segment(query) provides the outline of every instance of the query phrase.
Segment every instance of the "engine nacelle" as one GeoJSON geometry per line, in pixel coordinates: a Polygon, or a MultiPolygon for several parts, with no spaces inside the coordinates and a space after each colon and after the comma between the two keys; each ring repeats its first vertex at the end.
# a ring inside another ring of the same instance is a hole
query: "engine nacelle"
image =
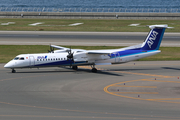
{"type": "Polygon", "coordinates": [[[77,62],[84,61],[88,61],[88,58],[86,53],[81,53],[83,52],[79,53],[76,53],[73,57],[74,61],[77,62]]]}
{"type": "Polygon", "coordinates": [[[67,52],[67,50],[55,50],[54,53],[60,53],[67,52]]]}

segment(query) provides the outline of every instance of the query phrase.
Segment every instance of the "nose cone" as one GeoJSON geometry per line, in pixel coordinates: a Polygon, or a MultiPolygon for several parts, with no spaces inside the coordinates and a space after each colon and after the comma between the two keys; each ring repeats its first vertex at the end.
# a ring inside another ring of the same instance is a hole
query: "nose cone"
{"type": "Polygon", "coordinates": [[[11,61],[9,62],[3,66],[5,67],[3,68],[13,68],[14,66],[14,62],[11,61]]]}

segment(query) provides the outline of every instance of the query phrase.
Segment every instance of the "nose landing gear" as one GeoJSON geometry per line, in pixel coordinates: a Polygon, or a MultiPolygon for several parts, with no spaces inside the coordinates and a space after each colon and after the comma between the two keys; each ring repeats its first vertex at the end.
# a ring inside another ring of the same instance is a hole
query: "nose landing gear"
{"type": "Polygon", "coordinates": [[[16,73],[16,70],[12,69],[12,73],[16,73]]]}

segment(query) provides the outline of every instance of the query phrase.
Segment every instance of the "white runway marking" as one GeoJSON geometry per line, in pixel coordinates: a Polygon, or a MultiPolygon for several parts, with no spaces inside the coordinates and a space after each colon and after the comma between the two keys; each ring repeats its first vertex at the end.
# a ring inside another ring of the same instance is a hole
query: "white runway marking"
{"type": "Polygon", "coordinates": [[[39,25],[41,24],[45,24],[42,22],[37,22],[39,23],[28,24],[32,26],[38,26],[36,25],[43,26],[77,26],[85,23],[75,23],[67,25],[39,25]]]}
{"type": "Polygon", "coordinates": [[[137,23],[139,24],[131,24],[128,26],[139,26],[141,24],[137,23]]]}
{"type": "Polygon", "coordinates": [[[31,24],[28,25],[35,26],[42,24],[45,24],[43,22],[40,22],[31,24]]]}
{"type": "Polygon", "coordinates": [[[1,23],[1,25],[6,25],[15,24],[15,22],[10,22],[6,23],[1,23]]]}
{"type": "Polygon", "coordinates": [[[75,26],[80,25],[85,23],[75,23],[73,24],[69,24],[69,26],[75,26]]]}

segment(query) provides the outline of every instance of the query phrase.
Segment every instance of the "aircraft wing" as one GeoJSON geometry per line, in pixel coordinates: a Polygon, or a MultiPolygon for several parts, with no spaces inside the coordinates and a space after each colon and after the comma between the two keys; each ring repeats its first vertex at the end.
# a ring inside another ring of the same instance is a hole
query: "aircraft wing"
{"type": "Polygon", "coordinates": [[[51,45],[51,47],[56,48],[62,50],[69,50],[71,48],[60,47],[62,46],[51,45]]]}
{"type": "Polygon", "coordinates": [[[67,52],[71,50],[73,51],[71,52],[80,51],[87,51],[83,49],[73,49],[59,46],[53,45],[51,45],[51,47],[59,49],[60,50],[56,50],[55,53],[62,52],[67,52]]]}
{"type": "Polygon", "coordinates": [[[97,55],[107,55],[113,53],[111,52],[87,52],[87,54],[89,54],[94,55],[92,54],[97,55]]]}
{"type": "Polygon", "coordinates": [[[121,51],[129,50],[140,49],[142,45],[143,44],[137,44],[139,45],[135,45],[131,46],[118,49],[114,49],[110,50],[112,49],[106,50],[96,50],[96,51],[94,50],[90,51],[92,50],[87,51],[86,55],[87,54],[89,54],[94,55],[92,54],[97,55],[107,55],[121,51]]]}

